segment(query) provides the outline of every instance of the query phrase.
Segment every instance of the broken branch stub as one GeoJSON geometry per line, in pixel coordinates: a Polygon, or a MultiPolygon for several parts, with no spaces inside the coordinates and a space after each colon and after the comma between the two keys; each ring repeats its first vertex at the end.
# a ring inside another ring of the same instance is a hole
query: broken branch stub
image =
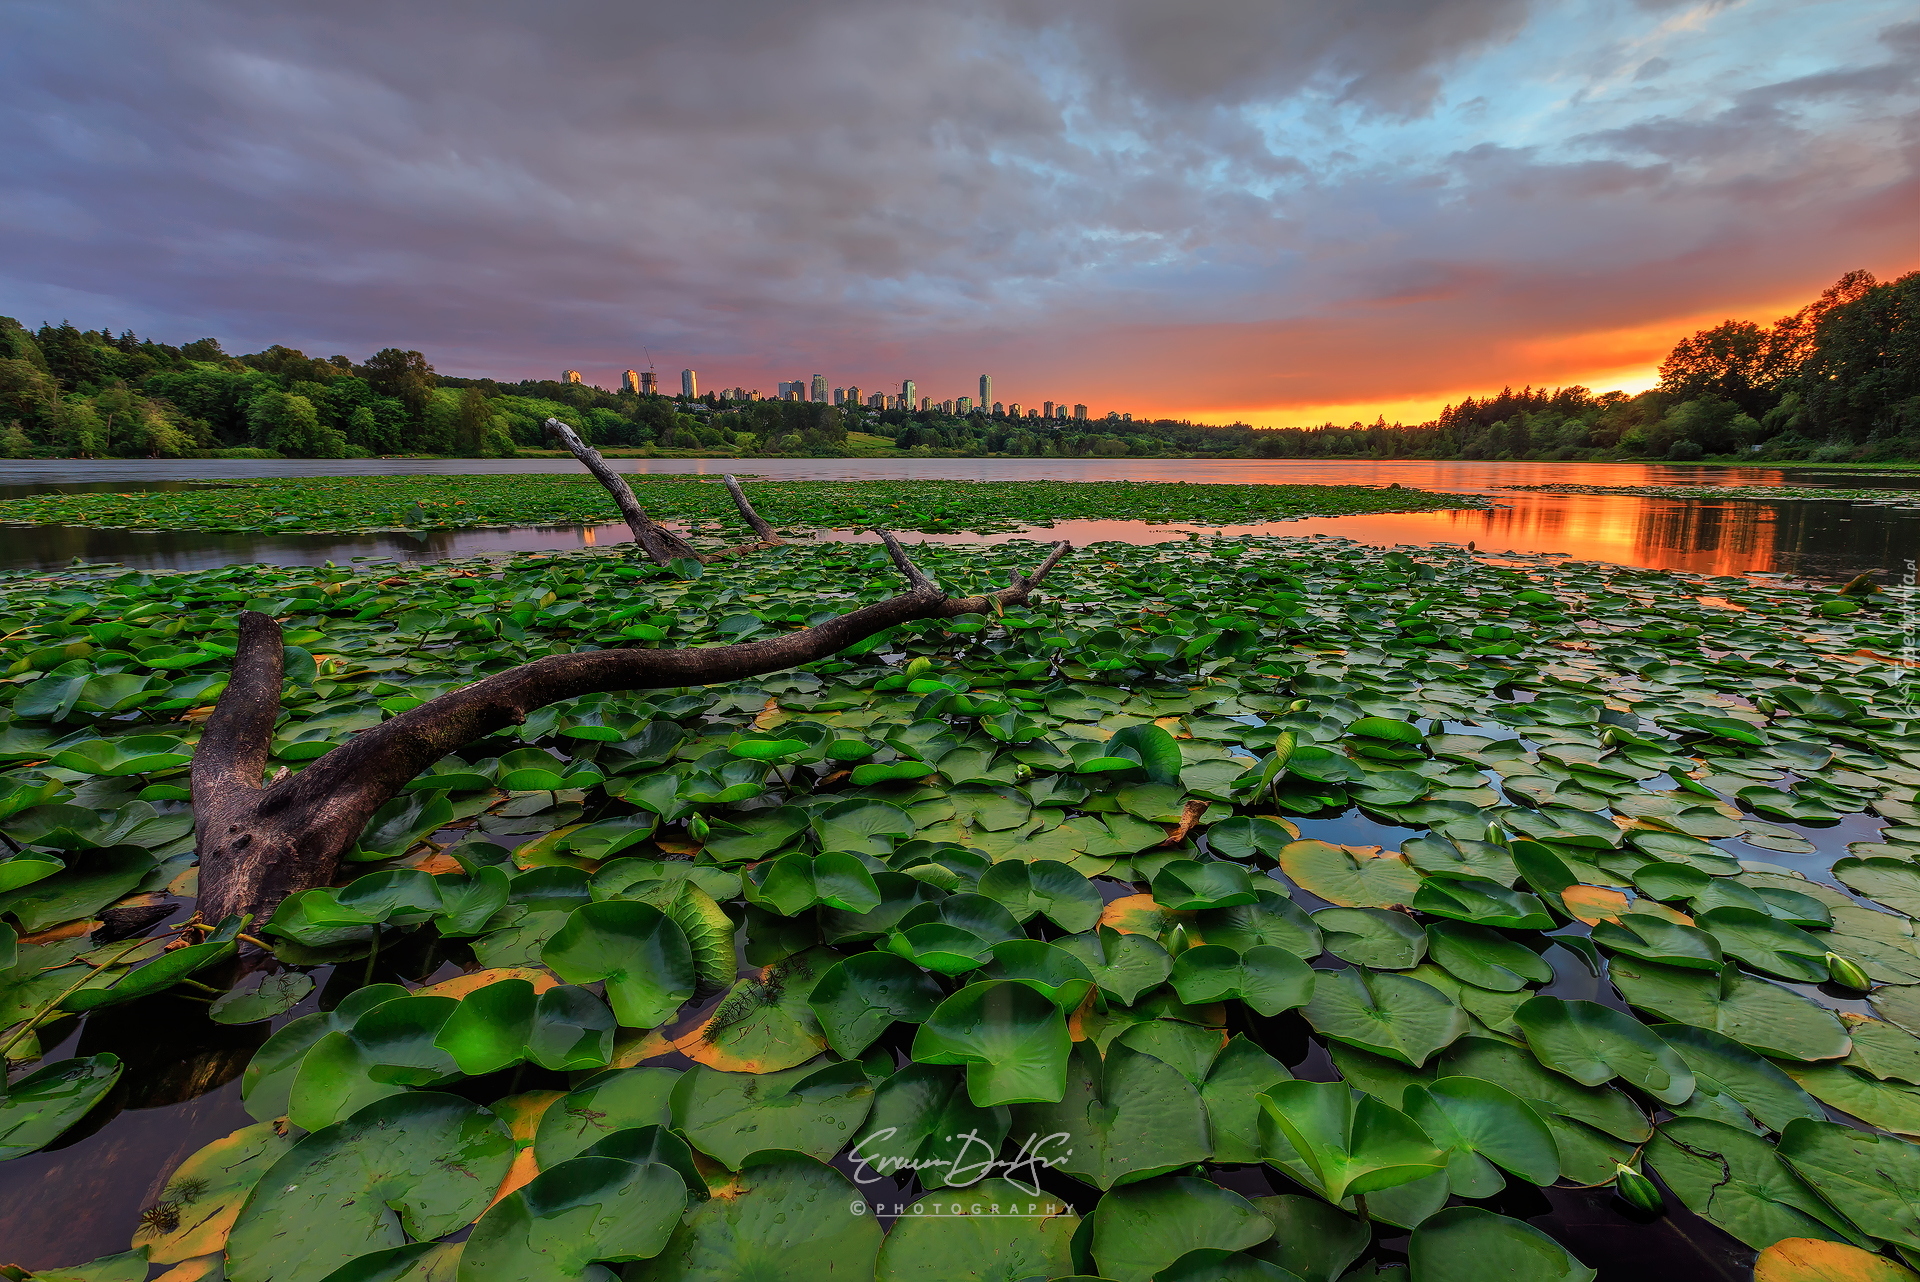
{"type": "Polygon", "coordinates": [[[909,592],[800,630],[759,641],[720,647],[663,650],[605,649],[550,656],[448,692],[358,734],[293,775],[262,783],[283,689],[281,630],[267,615],[243,611],[232,675],[205,727],[191,770],[200,875],[199,917],[206,922],[246,913],[263,922],[287,895],[330,884],[373,814],[425,768],[468,743],[521,721],[542,706],[587,694],[716,684],[762,675],[824,659],[867,637],[909,621],[994,612],[1024,603],[1070,547],[1060,542],[1036,571],[993,593],[949,598],[893,544],[891,549],[910,583],[909,592]]]}

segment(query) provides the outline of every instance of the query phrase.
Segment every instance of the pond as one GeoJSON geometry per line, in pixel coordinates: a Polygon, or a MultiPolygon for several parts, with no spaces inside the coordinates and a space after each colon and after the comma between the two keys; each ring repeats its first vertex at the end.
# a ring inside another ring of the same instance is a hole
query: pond
{"type": "MultiPolygon", "coordinates": [[[[1828,581],[1879,568],[1897,575],[1920,544],[1914,511],[1848,502],[1848,488],[1913,488],[1916,476],[1768,470],[1574,465],[1056,460],[676,460],[621,462],[623,470],[757,474],[797,479],[1121,479],[1389,485],[1490,495],[1499,506],[1489,510],[1307,519],[1267,526],[1226,528],[1225,533],[1318,535],[1319,555],[1338,554],[1341,538],[1376,546],[1420,544],[1516,553],[1511,563],[1547,576],[1583,574],[1544,555],[1706,574],[1788,573],[1828,581]],[[1502,486],[1724,486],[1725,498],[1539,492],[1502,486]],[[1835,489],[1832,500],[1739,500],[1742,486],[1814,483],[1835,489]]],[[[183,997],[160,997],[90,1015],[47,1049],[49,1059],[111,1051],[129,1064],[121,1084],[86,1121],[45,1150],[0,1165],[0,1261],[52,1269],[123,1249],[139,1211],[162,1200],[166,1174],[186,1155],[254,1120],[242,1105],[237,1074],[269,1030],[267,1025],[213,1026],[183,997]]],[[[362,558],[419,562],[625,542],[625,527],[604,525],[314,538],[64,529],[7,529],[0,565],[16,568],[110,561],[147,569],[203,569],[247,561],[292,566],[362,558]]],[[[1541,1227],[1612,1281],[1744,1279],[1752,1254],[1668,1197],[1668,1216],[1653,1221],[1625,1208],[1608,1188],[1535,1188],[1517,1180],[1487,1206],[1541,1227]]],[[[175,488],[237,477],[380,472],[561,472],[574,470],[567,460],[488,462],[22,464],[0,472],[0,498],[64,488],[175,488]]],[[[1851,844],[1879,837],[1879,819],[1853,812],[1840,821],[1775,830],[1767,847],[1724,835],[1709,837],[1717,854],[1819,877],[1851,844]]],[[[990,536],[908,536],[942,542],[995,544],[1046,537],[1142,544],[1219,535],[1219,527],[1076,520],[1049,529],[990,536]]],[[[1417,833],[1352,810],[1298,818],[1303,838],[1390,850],[1417,833]]],[[[1291,1015],[1287,1024],[1258,1025],[1297,1078],[1331,1082],[1337,1064],[1291,1015]]],[[[1570,947],[1553,947],[1545,954],[1554,975],[1542,995],[1623,1005],[1570,947]]],[[[1214,1182],[1253,1198],[1286,1187],[1279,1177],[1249,1165],[1214,1167],[1214,1182]]],[[[374,971],[372,961],[344,966],[287,1016],[309,1014],[374,971]]],[[[568,1089],[563,1075],[531,1068],[511,1090],[568,1089]]],[[[1434,731],[1470,736],[1487,725],[1428,711],[1434,731]]],[[[1202,595],[1190,608],[1207,618],[1241,608],[1237,600],[1202,595]]],[[[1864,1015],[1867,1004],[1799,983],[1833,1009],[1864,1015]]],[[[1520,740],[1531,754],[1552,745],[1550,718],[1520,740]]],[[[1391,710],[1405,691],[1384,688],[1370,693],[1391,710]]],[[[1390,1256],[1408,1242],[1387,1232],[1380,1243],[1390,1256]]],[[[1132,890],[1095,878],[1107,899],[1132,890]]],[[[1484,691],[1490,701],[1518,700],[1511,689],[1484,691]]],[[[1476,780],[1465,778],[1460,795],[1479,795],[1476,780]]],[[[1670,696],[1693,698],[1692,687],[1675,685],[1670,696]]],[[[1568,638],[1568,658],[1578,661],[1580,641],[1568,638]]],[[[417,623],[423,651],[431,621],[417,623]]],[[[1745,781],[1717,779],[1722,792],[1745,781]]]]}
{"type": "MultiPolygon", "coordinates": [[[[1871,569],[1897,576],[1920,545],[1920,508],[1849,502],[1847,491],[1920,489],[1920,473],[1618,464],[1361,462],[1266,460],[859,459],[621,460],[613,464],[624,473],[714,475],[732,472],[782,479],[1122,480],[1208,483],[1385,485],[1490,496],[1493,508],[1384,515],[1306,518],[1278,524],[1223,527],[1226,533],[1332,534],[1376,545],[1448,543],[1704,573],[1776,572],[1840,581],[1871,569]],[[1643,494],[1553,493],[1507,487],[1549,485],[1603,487],[1720,487],[1726,497],[1662,497],[1643,494]],[[1832,490],[1832,499],[1740,499],[1742,488],[1786,485],[1832,490]]],[[[8,531],[0,550],[0,569],[56,568],[73,562],[120,563],[139,569],[196,569],[237,562],[300,565],[365,558],[415,562],[626,541],[624,525],[540,527],[334,536],[160,532],[52,527],[8,531]]],[[[577,473],[570,459],[521,460],[252,460],[52,462],[0,464],[0,500],[57,490],[178,489],[213,481],[283,476],[577,473]]],[[[1223,528],[1122,521],[1071,521],[1048,528],[1044,537],[1150,543],[1223,528]]]]}

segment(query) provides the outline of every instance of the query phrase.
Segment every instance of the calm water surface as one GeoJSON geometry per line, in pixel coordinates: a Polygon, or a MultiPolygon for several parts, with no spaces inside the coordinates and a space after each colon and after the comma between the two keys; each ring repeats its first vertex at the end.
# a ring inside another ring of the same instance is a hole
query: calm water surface
{"type": "MultiPolygon", "coordinates": [[[[1060,460],[618,460],[620,471],[718,476],[726,471],[784,479],[1114,480],[1389,485],[1491,496],[1499,506],[1485,510],[1308,519],[1265,526],[1224,526],[1226,533],[1331,534],[1375,544],[1473,543],[1486,551],[1563,552],[1582,559],[1703,572],[1784,571],[1819,578],[1845,578],[1867,569],[1897,570],[1920,550],[1920,508],[1871,507],[1847,501],[1849,488],[1920,489],[1920,474],[1638,465],[1375,462],[1060,460]],[[1724,487],[1725,497],[1694,499],[1528,493],[1501,486],[1549,484],[1724,487]],[[1831,487],[1831,500],[1739,500],[1742,487],[1781,484],[1831,487]]],[[[131,1066],[117,1093],[56,1148],[0,1165],[0,1260],[42,1269],[71,1265],[124,1249],[136,1218],[178,1160],[250,1120],[239,1107],[237,1074],[266,1028],[217,1029],[180,1008],[156,1027],[154,1003],[105,1012],[79,1023],[49,1058],[114,1050],[131,1066]]],[[[187,570],[243,562],[306,564],[366,557],[411,561],[626,542],[624,525],[345,536],[269,536],[0,527],[0,568],[57,567],[75,559],[187,570]]],[[[1648,1278],[1746,1282],[1750,1253],[1670,1200],[1670,1215],[1649,1225],[1630,1219],[1606,1190],[1536,1190],[1521,1184],[1493,1207],[1541,1226],[1600,1269],[1603,1282],[1642,1282],[1648,1278]]],[[[175,489],[214,481],[283,476],[577,472],[571,459],[9,463],[0,466],[0,500],[55,490],[175,489]]],[[[1156,542],[1223,527],[1074,520],[986,541],[1020,538],[1156,542]]],[[[1783,856],[1724,842],[1732,853],[1818,872],[1850,842],[1874,836],[1850,823],[1810,835],[1822,848],[1817,856],[1783,856]]],[[[1356,816],[1303,823],[1314,837],[1362,844],[1395,844],[1409,834],[1356,816]]],[[[1254,1196],[1269,1191],[1264,1176],[1251,1167],[1222,1180],[1254,1196]]],[[[1332,1078],[1331,1068],[1310,1056],[1293,1067],[1303,1077],[1332,1078]]]]}
{"type": "MultiPolygon", "coordinates": [[[[1848,489],[1920,489],[1920,473],[1621,464],[1216,460],[998,459],[625,459],[614,462],[625,473],[717,476],[728,471],[777,479],[1126,480],[1206,483],[1387,485],[1488,496],[1498,505],[1492,509],[1304,519],[1280,524],[1224,527],[1227,533],[1334,534],[1374,544],[1473,543],[1483,549],[1565,553],[1583,559],[1710,573],[1776,571],[1843,580],[1868,569],[1896,570],[1920,548],[1920,492],[1912,509],[1868,506],[1847,501],[1848,489]],[[1692,499],[1526,492],[1502,487],[1553,483],[1620,486],[1716,486],[1726,498],[1692,499]],[[1830,489],[1831,500],[1739,500],[1741,488],[1786,484],[1830,489]]],[[[623,525],[302,536],[13,527],[0,536],[0,568],[54,568],[78,559],[154,569],[193,569],[235,563],[313,564],[364,557],[415,561],[626,541],[623,525]]],[[[56,490],[174,489],[215,481],[279,476],[578,473],[571,459],[403,460],[249,460],[38,462],[0,465],[0,500],[56,490]]],[[[1011,537],[1065,538],[1079,544],[1108,538],[1143,543],[1183,538],[1197,526],[1077,520],[1011,537]]]]}

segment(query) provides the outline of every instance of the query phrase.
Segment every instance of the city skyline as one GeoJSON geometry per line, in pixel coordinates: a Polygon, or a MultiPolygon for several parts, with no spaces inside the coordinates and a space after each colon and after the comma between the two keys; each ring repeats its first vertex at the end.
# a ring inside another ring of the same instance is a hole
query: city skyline
{"type": "Polygon", "coordinates": [[[447,375],[514,380],[580,364],[613,381],[641,350],[761,389],[823,369],[898,395],[898,370],[957,398],[986,366],[1025,402],[1062,393],[1155,415],[1264,425],[1427,417],[1443,403],[1525,384],[1643,389],[1675,340],[1729,318],[1769,323],[1853,268],[1891,279],[1920,265],[1920,25],[1900,0],[1586,0],[1385,0],[1347,16],[1296,3],[1203,5],[1171,23],[1142,5],[893,5],[882,20],[852,0],[671,10],[654,1],[457,6],[434,0],[383,12],[377,44],[353,8],[75,0],[19,7],[0,56],[7,262],[0,266],[0,314],[256,350],[279,343],[321,353],[421,350],[447,375]]]}

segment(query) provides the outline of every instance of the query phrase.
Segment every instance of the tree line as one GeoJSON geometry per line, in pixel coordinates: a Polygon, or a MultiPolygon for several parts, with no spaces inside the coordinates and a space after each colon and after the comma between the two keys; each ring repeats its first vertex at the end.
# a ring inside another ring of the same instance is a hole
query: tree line
{"type": "Polygon", "coordinates": [[[760,455],[835,456],[889,449],[928,457],[1211,457],[1544,460],[1735,457],[1827,461],[1920,458],[1920,271],[1883,283],[1864,270],[1849,273],[1805,307],[1767,326],[1731,320],[1680,341],[1662,364],[1660,385],[1640,394],[1526,387],[1450,404],[1433,421],[1267,429],[1172,420],[1050,420],[833,406],[808,402],[676,398],[549,380],[512,382],[439,376],[421,352],[387,347],[358,364],[346,356],[312,357],[284,345],[234,357],[209,337],[176,347],[134,335],[43,324],[36,332],[0,316],[0,457],[365,457],[399,454],[502,458],[545,445],[542,423],[561,417],[595,446],[760,455]]]}

